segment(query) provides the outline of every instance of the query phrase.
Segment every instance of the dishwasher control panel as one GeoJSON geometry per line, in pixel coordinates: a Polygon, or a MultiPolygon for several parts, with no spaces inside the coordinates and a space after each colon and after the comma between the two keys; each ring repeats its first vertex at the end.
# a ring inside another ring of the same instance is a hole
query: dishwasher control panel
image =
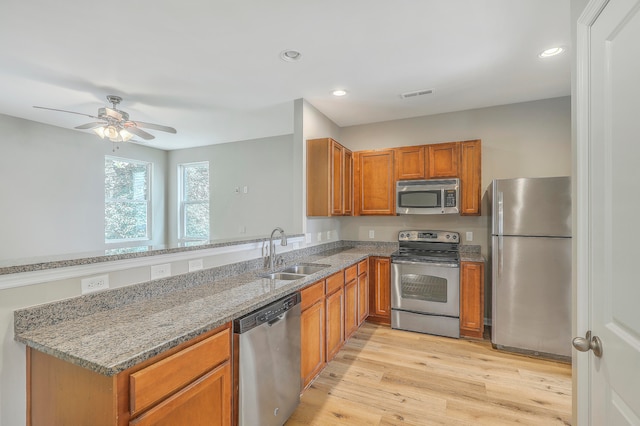
{"type": "Polygon", "coordinates": [[[301,298],[299,293],[295,293],[284,298],[280,299],[254,311],[241,318],[234,320],[234,333],[243,333],[264,323],[269,322],[279,317],[301,302],[301,298]]]}

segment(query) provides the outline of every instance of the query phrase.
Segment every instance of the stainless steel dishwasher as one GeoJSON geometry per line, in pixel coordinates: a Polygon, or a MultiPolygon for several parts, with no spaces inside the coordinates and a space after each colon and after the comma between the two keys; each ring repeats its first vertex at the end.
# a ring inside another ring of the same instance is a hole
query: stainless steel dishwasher
{"type": "Polygon", "coordinates": [[[234,321],[235,340],[238,344],[238,374],[237,378],[238,394],[238,425],[243,426],[282,426],[295,410],[300,401],[300,294],[295,293],[270,304],[234,321]]]}

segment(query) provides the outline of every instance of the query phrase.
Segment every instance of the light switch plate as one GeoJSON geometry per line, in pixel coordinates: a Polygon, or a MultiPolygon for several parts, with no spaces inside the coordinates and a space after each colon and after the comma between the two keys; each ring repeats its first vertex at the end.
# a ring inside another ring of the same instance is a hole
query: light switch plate
{"type": "Polygon", "coordinates": [[[466,241],[471,242],[469,241],[473,241],[473,232],[469,231],[467,232],[466,233],[466,241]]]}
{"type": "Polygon", "coordinates": [[[369,230],[369,233],[368,234],[370,239],[376,238],[375,237],[375,231],[373,230],[369,230]]]}

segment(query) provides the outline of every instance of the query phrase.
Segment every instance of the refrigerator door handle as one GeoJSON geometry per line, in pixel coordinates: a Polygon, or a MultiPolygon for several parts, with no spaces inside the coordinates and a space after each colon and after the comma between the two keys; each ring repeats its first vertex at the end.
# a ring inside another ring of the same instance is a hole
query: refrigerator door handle
{"type": "Polygon", "coordinates": [[[502,191],[498,191],[500,192],[497,192],[497,222],[498,220],[497,227],[497,234],[499,235],[503,235],[503,198],[504,194],[502,191]]]}
{"type": "Polygon", "coordinates": [[[502,236],[498,236],[498,266],[497,277],[501,277],[503,270],[503,238],[502,236]]]}

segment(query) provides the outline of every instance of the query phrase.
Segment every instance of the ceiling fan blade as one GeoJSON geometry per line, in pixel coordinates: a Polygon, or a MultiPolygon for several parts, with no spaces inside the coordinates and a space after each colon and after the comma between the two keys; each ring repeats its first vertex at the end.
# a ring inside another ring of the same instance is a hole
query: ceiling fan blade
{"type": "Polygon", "coordinates": [[[137,121],[134,121],[135,125],[138,127],[152,129],[166,132],[175,134],[177,133],[176,129],[168,126],[165,126],[156,124],[137,121]]]}
{"type": "Polygon", "coordinates": [[[133,134],[134,135],[138,136],[143,139],[148,140],[154,139],[154,136],[140,129],[133,125],[129,125],[129,126],[125,125],[125,130],[133,134]]]}
{"type": "Polygon", "coordinates": [[[92,129],[106,125],[106,122],[90,122],[92,123],[83,124],[85,125],[76,126],[75,129],[83,130],[86,129],[92,129]]]}
{"type": "Polygon", "coordinates": [[[92,118],[98,119],[100,118],[89,114],[87,114],[71,111],[58,109],[45,107],[37,106],[32,106],[35,108],[49,110],[55,111],[68,113],[80,115],[85,116],[92,118]]]}

